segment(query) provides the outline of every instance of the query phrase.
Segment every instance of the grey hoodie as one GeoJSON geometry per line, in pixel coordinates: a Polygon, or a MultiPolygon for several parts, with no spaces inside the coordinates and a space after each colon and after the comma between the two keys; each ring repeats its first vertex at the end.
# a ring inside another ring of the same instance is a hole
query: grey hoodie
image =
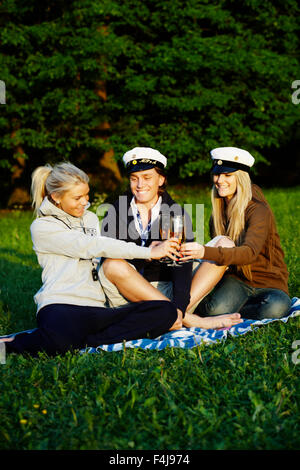
{"type": "Polygon", "coordinates": [[[69,215],[57,207],[45,198],[40,207],[38,216],[31,225],[31,235],[34,249],[37,255],[38,261],[43,270],[42,275],[43,285],[34,297],[38,311],[44,306],[55,303],[62,303],[85,306],[104,306],[105,298],[100,282],[93,280],[92,271],[100,257],[131,259],[137,258],[150,259],[152,249],[138,246],[134,243],[127,243],[123,241],[101,236],[98,217],[90,211],[86,210],[83,216],[79,218],[69,215]]]}

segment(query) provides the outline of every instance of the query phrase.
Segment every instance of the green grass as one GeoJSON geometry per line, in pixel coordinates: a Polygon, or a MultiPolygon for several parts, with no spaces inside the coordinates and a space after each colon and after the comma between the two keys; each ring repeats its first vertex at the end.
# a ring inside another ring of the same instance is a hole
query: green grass
{"type": "MultiPolygon", "coordinates": [[[[203,345],[190,350],[168,349],[162,351],[126,350],[116,353],[101,352],[96,355],[79,355],[70,353],[52,358],[43,354],[37,359],[13,355],[9,356],[5,364],[0,366],[0,449],[120,449],[138,450],[241,449],[300,449],[299,418],[300,388],[300,365],[292,362],[293,342],[300,339],[300,317],[286,323],[275,322],[246,335],[208,346],[203,345]]],[[[32,249],[29,230],[32,213],[11,212],[1,214],[0,285],[0,334],[35,327],[35,307],[32,297],[41,285],[41,272],[32,249]]],[[[300,186],[299,188],[266,190],[265,193],[275,213],[290,275],[290,296],[300,296],[298,264],[300,186]]],[[[174,187],[171,192],[183,203],[205,203],[205,218],[207,223],[209,212],[209,193],[207,189],[174,187]]]]}

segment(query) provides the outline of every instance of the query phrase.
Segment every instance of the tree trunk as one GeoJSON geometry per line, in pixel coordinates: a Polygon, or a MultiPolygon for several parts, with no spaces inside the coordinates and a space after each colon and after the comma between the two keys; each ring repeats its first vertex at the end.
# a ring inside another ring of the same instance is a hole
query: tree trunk
{"type": "MultiPolygon", "coordinates": [[[[110,172],[111,178],[114,182],[113,185],[116,186],[122,181],[122,177],[117,163],[114,157],[114,150],[111,148],[103,154],[99,161],[100,168],[106,170],[104,173],[110,172]]],[[[99,80],[96,85],[96,94],[105,102],[107,99],[107,92],[106,85],[105,81],[99,80]]],[[[110,125],[108,122],[104,122],[98,128],[103,139],[108,140],[108,134],[110,129],[110,125]]],[[[103,25],[97,29],[104,35],[108,34],[107,26],[103,25]]]]}
{"type": "MultiPolygon", "coordinates": [[[[16,161],[15,165],[13,165],[12,170],[11,181],[12,191],[10,195],[7,203],[8,207],[30,205],[30,195],[29,190],[25,187],[23,183],[22,178],[24,174],[26,165],[26,160],[23,156],[24,152],[23,148],[19,145],[15,148],[15,154],[17,154],[16,161]]],[[[11,135],[12,139],[15,134],[15,130],[11,135]]]]}
{"type": "MultiPolygon", "coordinates": [[[[100,177],[106,189],[110,189],[114,190],[122,180],[122,177],[117,163],[114,157],[114,152],[113,147],[103,154],[100,158],[98,162],[100,167],[100,177]]],[[[97,83],[96,94],[104,101],[108,100],[107,99],[106,83],[102,81],[98,81],[97,83]]],[[[107,122],[103,122],[98,128],[100,134],[102,139],[109,140],[107,135],[110,129],[110,124],[107,122]]]]}

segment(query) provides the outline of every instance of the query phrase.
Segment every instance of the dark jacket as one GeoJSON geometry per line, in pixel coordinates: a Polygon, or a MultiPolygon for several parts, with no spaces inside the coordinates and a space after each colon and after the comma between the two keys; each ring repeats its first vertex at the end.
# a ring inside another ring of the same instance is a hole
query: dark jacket
{"type": "MultiPolygon", "coordinates": [[[[138,259],[128,260],[149,282],[156,281],[173,281],[173,301],[177,307],[184,313],[190,300],[190,291],[192,275],[192,263],[187,263],[183,264],[179,267],[171,267],[158,262],[159,261],[147,261],[138,259]]],[[[128,242],[134,242],[141,247],[142,241],[135,227],[134,219],[130,204],[133,196],[130,191],[118,198],[108,211],[105,216],[102,223],[101,230],[101,235],[124,240],[128,242]]],[[[171,212],[183,214],[183,208],[173,200],[169,194],[165,191],[162,196],[161,213],[171,208],[171,212]]],[[[157,218],[152,225],[150,235],[145,245],[147,247],[154,241],[161,240],[159,232],[159,218],[157,218]]],[[[186,241],[193,241],[192,224],[189,216],[185,213],[187,222],[186,241]]]]}

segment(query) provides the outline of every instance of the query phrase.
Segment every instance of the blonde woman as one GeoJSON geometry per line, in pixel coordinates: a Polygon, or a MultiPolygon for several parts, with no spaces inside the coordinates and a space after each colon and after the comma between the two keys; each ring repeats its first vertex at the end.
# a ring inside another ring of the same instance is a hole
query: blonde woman
{"type": "Polygon", "coordinates": [[[211,154],[213,161],[212,215],[210,221],[210,235],[217,238],[208,247],[195,243],[182,244],[181,251],[184,260],[200,258],[203,262],[193,278],[191,290],[191,300],[186,321],[187,326],[196,326],[200,319],[196,315],[203,316],[217,315],[232,312],[239,312],[243,318],[261,319],[266,318],[281,318],[288,312],[291,302],[288,293],[288,273],[275,222],[274,215],[263,194],[257,186],[251,183],[249,171],[255,159],[245,150],[232,147],[225,147],[212,150],[211,154]],[[193,308],[199,303],[193,315],[193,308]],[[214,287],[213,291],[207,294],[214,287]]]}
{"type": "Polygon", "coordinates": [[[68,350],[119,342],[146,337],[156,337],[178,326],[176,308],[171,302],[163,300],[146,301],[119,308],[105,308],[105,297],[98,278],[97,258],[102,256],[132,259],[157,259],[166,256],[176,259],[175,255],[179,247],[176,240],[172,239],[152,247],[140,247],[134,244],[101,236],[98,218],[95,214],[87,210],[89,197],[88,175],[70,163],[63,162],[52,167],[48,165],[35,169],[32,179],[32,191],[33,203],[37,216],[31,226],[32,243],[42,270],[43,285],[34,297],[37,307],[37,328],[31,333],[21,332],[12,337],[1,338],[0,342],[5,342],[7,352],[27,353],[35,355],[41,350],[49,354],[64,353],[68,350]]]}

